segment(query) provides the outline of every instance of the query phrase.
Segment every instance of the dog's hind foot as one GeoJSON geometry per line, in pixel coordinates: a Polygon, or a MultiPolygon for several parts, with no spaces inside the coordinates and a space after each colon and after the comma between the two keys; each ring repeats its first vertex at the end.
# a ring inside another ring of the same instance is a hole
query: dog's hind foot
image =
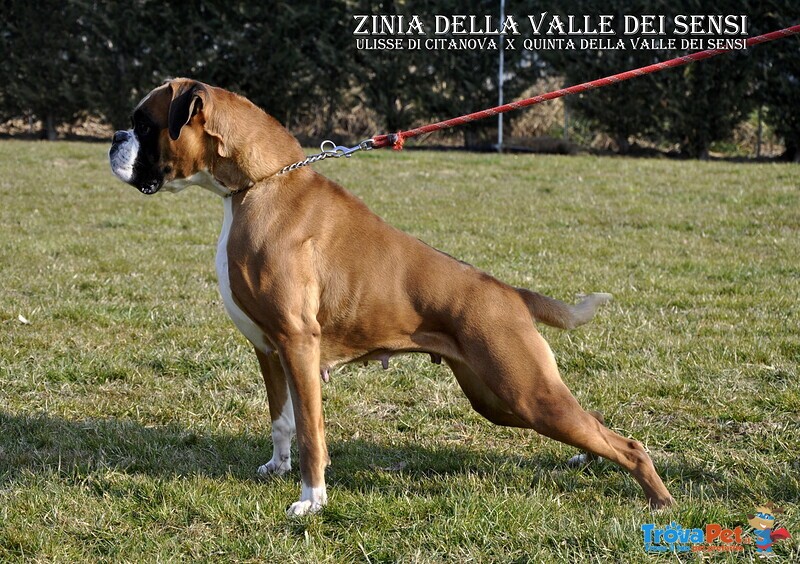
{"type": "Polygon", "coordinates": [[[602,457],[594,455],[590,453],[582,453],[572,457],[567,461],[567,465],[571,467],[582,467],[595,462],[601,462],[604,460],[602,457]]]}
{"type": "MultiPolygon", "coordinates": [[[[571,467],[582,467],[592,463],[598,463],[604,461],[603,457],[588,452],[584,452],[570,458],[567,462],[567,465],[571,467]]],[[[587,412],[602,425],[605,425],[605,419],[602,413],[596,410],[588,410],[587,412]]],[[[610,298],[610,294],[606,294],[610,298]]]]}

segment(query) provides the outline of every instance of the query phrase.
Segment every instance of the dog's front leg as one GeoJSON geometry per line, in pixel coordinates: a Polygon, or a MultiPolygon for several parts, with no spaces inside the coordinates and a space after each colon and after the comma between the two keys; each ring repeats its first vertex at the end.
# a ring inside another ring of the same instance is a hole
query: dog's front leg
{"type": "Polygon", "coordinates": [[[257,472],[259,476],[264,477],[271,475],[282,475],[291,470],[291,443],[295,433],[295,421],[292,402],[286,376],[278,354],[273,352],[265,353],[256,346],[255,351],[266,387],[272,426],[273,454],[269,461],[258,468],[257,472]]]}
{"type": "Polygon", "coordinates": [[[327,501],[324,472],[329,460],[325,442],[320,377],[320,330],[318,325],[315,327],[304,326],[300,329],[284,333],[279,340],[279,354],[287,377],[294,410],[295,423],[300,461],[300,469],[302,484],[300,499],[291,505],[287,512],[291,516],[299,516],[319,511],[327,501]]]}

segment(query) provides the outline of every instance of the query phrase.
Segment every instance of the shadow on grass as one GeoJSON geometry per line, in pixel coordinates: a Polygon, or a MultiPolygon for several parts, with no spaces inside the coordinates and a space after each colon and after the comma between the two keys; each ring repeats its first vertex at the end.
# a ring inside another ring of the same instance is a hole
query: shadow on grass
{"type": "Polygon", "coordinates": [[[73,421],[40,413],[32,415],[16,415],[0,412],[0,485],[25,470],[35,473],[84,474],[100,469],[111,469],[132,474],[137,473],[164,477],[175,476],[206,475],[211,477],[230,476],[242,479],[250,478],[253,470],[247,464],[254,456],[267,454],[271,444],[267,437],[223,435],[212,436],[174,425],[148,427],[135,422],[116,419],[88,419],[73,421]]]}
{"type": "MultiPolygon", "coordinates": [[[[201,475],[211,477],[229,477],[249,481],[257,481],[255,469],[270,458],[272,446],[270,435],[230,434],[209,434],[173,425],[146,427],[136,422],[113,419],[88,419],[72,421],[42,413],[30,415],[13,415],[0,411],[0,484],[10,481],[23,470],[35,473],[84,474],[104,469],[162,477],[201,475]]],[[[346,475],[355,472],[369,474],[402,471],[423,479],[430,476],[470,472],[489,472],[498,459],[490,460],[482,453],[458,446],[426,447],[414,445],[387,446],[366,441],[329,442],[330,453],[342,471],[337,473],[343,484],[347,482],[346,475]]],[[[295,470],[297,466],[295,450],[293,454],[295,470]]]]}
{"type": "MultiPolygon", "coordinates": [[[[231,434],[209,434],[174,425],[145,427],[139,423],[111,418],[72,421],[42,413],[30,415],[13,415],[0,411],[0,480],[6,480],[23,468],[34,472],[54,469],[88,471],[98,468],[109,468],[132,473],[136,472],[160,476],[201,474],[212,477],[229,476],[247,480],[254,479],[254,469],[271,457],[272,442],[269,435],[231,434]]],[[[329,443],[330,450],[337,462],[353,469],[379,469],[391,466],[401,460],[408,464],[404,471],[419,467],[420,475],[465,471],[473,466],[486,466],[491,463],[479,453],[464,447],[444,445],[433,449],[414,445],[387,446],[365,441],[356,440],[329,443]]]]}
{"type": "MultiPolygon", "coordinates": [[[[212,478],[230,478],[251,482],[259,481],[254,470],[271,456],[271,440],[268,434],[261,436],[246,434],[207,434],[173,425],[147,427],[135,422],[115,419],[90,419],[71,421],[45,414],[13,415],[0,411],[0,486],[7,485],[23,472],[74,478],[109,469],[132,475],[140,474],[165,479],[200,475],[212,478]]],[[[564,460],[529,452],[508,456],[458,445],[424,446],[413,444],[383,444],[360,440],[328,442],[334,465],[327,472],[328,485],[357,492],[402,488],[406,493],[430,495],[448,487],[446,477],[466,475],[511,482],[514,473],[525,470],[534,476],[533,481],[554,480],[566,491],[579,486],[564,460]]],[[[724,477],[712,475],[700,467],[673,461],[660,469],[665,481],[692,481],[717,486],[724,477]]],[[[589,469],[599,489],[610,475],[623,471],[613,464],[605,463],[589,469]]],[[[778,476],[768,489],[777,493],[782,489],[778,476]]],[[[295,452],[292,478],[299,479],[295,452]]],[[[642,496],[632,480],[631,496],[642,496]]]]}

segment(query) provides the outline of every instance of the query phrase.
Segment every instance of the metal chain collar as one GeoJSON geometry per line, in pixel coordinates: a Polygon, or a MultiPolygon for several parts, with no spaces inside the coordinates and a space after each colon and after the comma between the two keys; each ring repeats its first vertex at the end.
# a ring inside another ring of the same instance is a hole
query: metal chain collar
{"type": "Polygon", "coordinates": [[[320,153],[309,156],[302,160],[286,166],[276,174],[280,175],[331,157],[336,158],[344,157],[348,158],[354,153],[360,150],[369,150],[373,148],[373,139],[367,139],[352,147],[348,147],[337,145],[331,140],[326,140],[321,143],[320,148],[320,153]]]}
{"type": "MultiPolygon", "coordinates": [[[[333,141],[329,140],[323,141],[320,146],[321,153],[311,155],[302,160],[286,166],[272,176],[280,175],[331,157],[336,158],[344,157],[348,158],[354,153],[360,150],[372,150],[374,141],[368,138],[352,148],[339,145],[335,145],[333,141]]],[[[239,190],[231,191],[223,197],[228,198],[246,191],[254,185],[252,184],[239,190]]]]}

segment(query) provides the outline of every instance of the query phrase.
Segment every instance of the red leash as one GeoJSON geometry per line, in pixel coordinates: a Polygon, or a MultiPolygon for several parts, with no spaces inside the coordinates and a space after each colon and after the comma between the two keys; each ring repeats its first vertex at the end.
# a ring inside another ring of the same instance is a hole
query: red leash
{"type": "MultiPolygon", "coordinates": [[[[695,53],[595,80],[533,97],[413,129],[392,134],[377,135],[362,144],[369,144],[371,148],[381,148],[392,145],[395,150],[401,150],[406,139],[415,137],[423,134],[446,129],[546,101],[578,93],[649,74],[699,61],[731,51],[723,49],[713,49],[695,53]]],[[[747,39],[746,46],[756,45],[800,33],[800,24],[791,27],[747,39]]]]}

